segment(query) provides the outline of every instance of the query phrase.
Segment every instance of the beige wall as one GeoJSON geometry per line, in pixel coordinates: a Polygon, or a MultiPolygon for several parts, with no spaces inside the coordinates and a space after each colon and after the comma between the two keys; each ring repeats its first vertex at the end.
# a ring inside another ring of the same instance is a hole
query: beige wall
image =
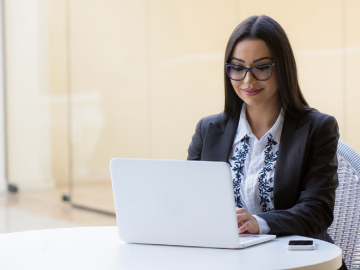
{"type": "Polygon", "coordinates": [[[3,38],[4,34],[3,17],[3,1],[0,0],[0,192],[6,190],[6,171],[5,173],[6,160],[5,151],[6,153],[5,142],[5,122],[4,124],[5,116],[4,114],[5,110],[5,102],[4,98],[5,90],[4,64],[4,53],[3,38]]]}
{"type": "Polygon", "coordinates": [[[357,101],[360,97],[360,88],[356,82],[358,61],[360,57],[360,34],[355,30],[360,21],[355,11],[360,9],[358,0],[308,1],[263,0],[255,1],[236,0],[228,1],[189,1],[131,0],[126,1],[108,0],[101,1],[91,0],[60,1],[52,0],[12,1],[8,0],[6,4],[7,14],[7,48],[11,47],[8,58],[9,99],[9,115],[10,176],[15,180],[39,178],[48,183],[53,177],[58,185],[67,184],[69,169],[75,183],[102,181],[109,182],[109,160],[114,157],[186,159],[188,147],[197,122],[201,117],[220,112],[223,106],[223,60],[226,43],[235,26],[242,20],[253,14],[265,14],[273,17],[284,27],[293,46],[298,65],[301,88],[310,105],[336,117],[340,125],[341,139],[360,152],[360,129],[357,117],[360,113],[357,101]],[[23,164],[27,164],[23,172],[16,169],[23,164]]]}
{"type": "Polygon", "coordinates": [[[51,151],[51,168],[52,174],[56,181],[57,186],[65,188],[69,186],[69,134],[70,130],[68,126],[69,112],[68,74],[67,35],[68,28],[67,19],[67,10],[66,1],[48,0],[47,10],[48,36],[49,78],[50,115],[51,119],[50,123],[51,151]]]}
{"type": "Polygon", "coordinates": [[[49,74],[48,49],[49,44],[47,40],[48,30],[47,10],[47,0],[4,0],[5,20],[6,75],[7,115],[8,177],[10,182],[17,184],[22,188],[32,189],[37,188],[52,187],[54,183],[51,168],[51,144],[56,142],[51,142],[50,133],[50,111],[48,78],[49,74]]]}
{"type": "MultiPolygon", "coordinates": [[[[343,6],[344,1],[340,0],[334,1],[319,0],[315,1],[285,1],[279,0],[271,1],[261,0],[255,2],[241,1],[240,18],[241,20],[253,14],[266,14],[272,17],[280,23],[284,28],[288,35],[294,51],[298,67],[300,84],[303,93],[310,106],[316,108],[322,112],[335,116],[340,126],[341,140],[347,142],[347,133],[354,132],[360,135],[360,126],[353,122],[354,128],[350,130],[346,129],[347,122],[345,116],[348,106],[345,99],[347,89],[344,83],[346,74],[345,57],[344,51],[346,44],[344,40],[344,35],[348,26],[344,24],[344,16],[349,17],[343,6]]],[[[352,142],[351,146],[360,151],[360,143],[352,142]]]]}
{"type": "MultiPolygon", "coordinates": [[[[351,105],[348,88],[355,88],[359,86],[346,84],[348,64],[346,50],[345,33],[350,26],[344,23],[344,14],[348,14],[349,7],[344,11],[344,1],[260,1],[252,2],[239,0],[227,2],[215,1],[149,1],[108,2],[88,1],[75,1],[71,3],[70,13],[71,21],[71,36],[70,40],[72,77],[71,88],[72,93],[85,100],[87,95],[93,95],[92,103],[83,104],[72,102],[74,113],[73,120],[81,135],[88,134],[87,141],[74,138],[74,172],[87,179],[97,174],[105,176],[109,159],[113,156],[185,159],[187,155],[186,151],[197,121],[203,116],[220,112],[223,105],[223,56],[227,40],[233,29],[240,21],[253,14],[268,14],[277,20],[285,29],[293,45],[299,69],[300,84],[310,105],[336,117],[340,126],[342,140],[347,141],[347,133],[360,133],[355,121],[351,126],[345,118],[351,105]],[[89,123],[78,115],[83,113],[85,108],[92,111],[95,120],[89,123]]],[[[360,151],[360,144],[353,140],[350,144],[360,151]]],[[[347,5],[355,5],[355,1],[347,1],[347,5]]]]}
{"type": "Polygon", "coordinates": [[[344,19],[344,23],[346,26],[344,34],[345,39],[344,42],[345,45],[343,49],[344,55],[344,68],[343,72],[345,80],[344,81],[345,91],[343,92],[345,108],[344,112],[345,124],[345,128],[342,130],[344,134],[344,141],[354,148],[360,153],[360,122],[359,118],[360,112],[360,106],[358,105],[360,98],[360,86],[358,82],[360,67],[359,69],[360,57],[360,33],[358,29],[360,22],[359,12],[360,10],[360,1],[356,0],[347,0],[344,8],[347,15],[344,19]]]}

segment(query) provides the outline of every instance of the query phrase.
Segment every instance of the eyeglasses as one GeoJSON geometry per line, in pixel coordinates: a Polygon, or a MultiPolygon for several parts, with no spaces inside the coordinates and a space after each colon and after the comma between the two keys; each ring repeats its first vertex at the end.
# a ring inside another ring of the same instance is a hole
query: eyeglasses
{"type": "Polygon", "coordinates": [[[225,63],[225,69],[226,73],[230,79],[237,81],[239,81],[243,80],[246,76],[248,71],[250,71],[253,77],[257,80],[261,81],[265,81],[269,79],[272,75],[273,68],[275,64],[276,63],[269,64],[265,64],[254,66],[250,68],[247,68],[243,66],[225,63]]]}

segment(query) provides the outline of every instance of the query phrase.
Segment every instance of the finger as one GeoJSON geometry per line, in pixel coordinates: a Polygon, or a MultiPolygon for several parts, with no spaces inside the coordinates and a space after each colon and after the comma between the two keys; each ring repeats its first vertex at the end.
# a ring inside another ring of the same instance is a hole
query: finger
{"type": "Polygon", "coordinates": [[[245,215],[241,213],[239,214],[237,214],[237,219],[238,225],[240,222],[245,223],[247,220],[248,222],[248,218],[247,215],[245,215]]]}
{"type": "Polygon", "coordinates": [[[243,208],[236,208],[236,212],[237,214],[242,213],[247,213],[247,211],[243,208]]]}
{"type": "Polygon", "coordinates": [[[238,228],[242,227],[245,223],[251,223],[251,221],[247,218],[243,216],[240,216],[237,221],[238,227],[238,228]]]}
{"type": "Polygon", "coordinates": [[[251,222],[246,222],[240,227],[239,228],[239,233],[243,233],[247,231],[249,228],[250,224],[249,223],[251,222]]]}
{"type": "Polygon", "coordinates": [[[239,213],[241,214],[237,214],[237,219],[238,227],[240,227],[240,225],[247,222],[251,222],[254,218],[253,216],[247,213],[239,213]]]}
{"type": "Polygon", "coordinates": [[[238,208],[236,212],[239,213],[244,213],[249,214],[249,212],[244,208],[238,208]]]}

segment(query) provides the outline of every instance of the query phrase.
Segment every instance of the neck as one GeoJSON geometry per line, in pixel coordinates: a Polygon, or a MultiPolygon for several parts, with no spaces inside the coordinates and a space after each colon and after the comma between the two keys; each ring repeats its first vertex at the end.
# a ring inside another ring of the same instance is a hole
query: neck
{"type": "Polygon", "coordinates": [[[279,115],[280,111],[280,105],[279,107],[277,103],[275,106],[246,106],[246,117],[251,129],[255,136],[259,139],[274,125],[279,115]]]}

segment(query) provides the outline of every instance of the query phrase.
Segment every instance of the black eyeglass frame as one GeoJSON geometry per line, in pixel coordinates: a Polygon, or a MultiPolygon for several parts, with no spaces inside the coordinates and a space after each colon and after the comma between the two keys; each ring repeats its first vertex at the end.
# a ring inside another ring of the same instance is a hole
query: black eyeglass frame
{"type": "Polygon", "coordinates": [[[268,64],[264,64],[258,65],[248,68],[244,67],[244,66],[232,64],[226,63],[225,66],[225,71],[228,77],[232,80],[236,81],[240,81],[244,80],[246,76],[248,71],[250,71],[250,72],[255,79],[259,81],[265,81],[270,79],[272,75],[273,71],[273,67],[275,66],[275,63],[268,64]],[[265,79],[262,80],[257,78],[252,70],[252,69],[257,67],[261,67],[262,66],[270,66],[271,70],[271,72],[269,78],[265,79]],[[228,72],[228,67],[241,67],[245,69],[246,71],[244,76],[242,79],[238,80],[231,78],[228,72]]]}

